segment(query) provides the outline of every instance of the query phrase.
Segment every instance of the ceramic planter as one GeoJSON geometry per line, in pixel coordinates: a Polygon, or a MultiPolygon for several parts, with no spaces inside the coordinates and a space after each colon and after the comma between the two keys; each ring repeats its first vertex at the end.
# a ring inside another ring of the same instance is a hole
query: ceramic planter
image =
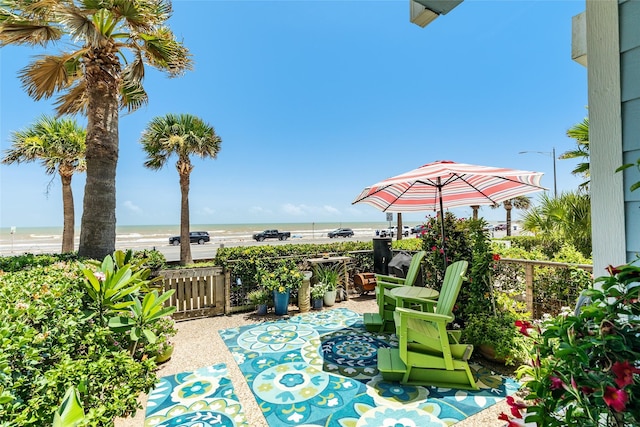
{"type": "Polygon", "coordinates": [[[288,312],[289,299],[290,295],[290,291],[288,289],[284,292],[280,292],[273,290],[274,307],[274,311],[276,315],[286,315],[288,312]]]}
{"type": "Polygon", "coordinates": [[[268,308],[267,304],[258,304],[256,307],[256,314],[259,315],[266,315],[267,313],[268,308]]]}
{"type": "Polygon", "coordinates": [[[315,298],[313,299],[312,300],[312,308],[315,310],[321,310],[323,306],[323,298],[315,298]]]}
{"type": "Polygon", "coordinates": [[[323,301],[324,301],[324,305],[328,306],[332,306],[335,304],[337,292],[336,290],[331,290],[333,291],[327,291],[324,296],[323,301]]]}
{"type": "Polygon", "coordinates": [[[161,364],[166,362],[171,359],[173,351],[174,351],[174,346],[172,345],[168,345],[163,352],[155,356],[155,360],[157,364],[161,364]]]}

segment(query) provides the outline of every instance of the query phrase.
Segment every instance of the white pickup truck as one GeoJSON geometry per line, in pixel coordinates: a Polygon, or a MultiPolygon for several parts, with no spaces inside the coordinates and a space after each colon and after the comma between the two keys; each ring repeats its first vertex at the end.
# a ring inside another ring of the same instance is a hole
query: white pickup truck
{"type": "MultiPolygon", "coordinates": [[[[379,230],[379,236],[382,237],[395,237],[397,233],[397,226],[392,226],[387,229],[379,230]]],[[[408,226],[403,226],[403,236],[408,237],[411,232],[411,228],[408,226]]]]}

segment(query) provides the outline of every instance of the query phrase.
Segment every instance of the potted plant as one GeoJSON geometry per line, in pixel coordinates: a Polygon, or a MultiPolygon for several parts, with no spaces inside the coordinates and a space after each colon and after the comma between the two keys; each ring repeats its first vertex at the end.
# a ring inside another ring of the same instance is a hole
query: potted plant
{"type": "Polygon", "coordinates": [[[311,287],[310,293],[311,293],[312,304],[312,308],[318,310],[322,308],[323,304],[323,299],[327,289],[326,285],[323,283],[317,283],[311,287]]]}
{"type": "Polygon", "coordinates": [[[330,265],[321,264],[316,266],[314,273],[317,279],[317,283],[321,283],[325,285],[325,292],[323,300],[325,306],[332,306],[335,304],[339,274],[338,270],[339,266],[338,264],[330,265]]]}
{"type": "Polygon", "coordinates": [[[283,260],[278,262],[276,266],[270,269],[258,268],[257,279],[264,289],[271,291],[273,295],[274,309],[276,315],[286,315],[288,311],[290,292],[291,289],[296,289],[301,286],[303,279],[303,274],[292,260],[283,260]]]}
{"type": "Polygon", "coordinates": [[[523,311],[520,302],[513,308],[513,300],[503,293],[498,293],[496,304],[496,312],[492,314],[480,314],[469,317],[465,322],[462,334],[462,341],[473,344],[484,357],[491,361],[512,365],[526,360],[528,353],[526,340],[517,330],[514,326],[516,321],[527,317],[523,311]]]}
{"type": "Polygon", "coordinates": [[[252,291],[247,294],[247,298],[250,304],[255,306],[257,310],[257,315],[266,315],[267,311],[268,305],[271,299],[271,293],[265,289],[259,288],[252,291]]]}

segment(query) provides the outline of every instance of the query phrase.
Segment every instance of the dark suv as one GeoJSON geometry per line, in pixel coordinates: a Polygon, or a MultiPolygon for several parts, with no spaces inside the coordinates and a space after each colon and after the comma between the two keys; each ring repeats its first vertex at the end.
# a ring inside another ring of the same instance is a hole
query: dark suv
{"type": "MultiPolygon", "coordinates": [[[[190,232],[190,243],[194,243],[203,244],[210,241],[210,237],[208,232],[204,231],[198,231],[196,232],[190,232]]],[[[169,244],[174,245],[180,245],[180,236],[174,236],[169,238],[169,244]]]]}
{"type": "Polygon", "coordinates": [[[353,230],[349,228],[340,228],[329,232],[328,235],[329,238],[340,237],[352,237],[354,234],[353,230]]]}

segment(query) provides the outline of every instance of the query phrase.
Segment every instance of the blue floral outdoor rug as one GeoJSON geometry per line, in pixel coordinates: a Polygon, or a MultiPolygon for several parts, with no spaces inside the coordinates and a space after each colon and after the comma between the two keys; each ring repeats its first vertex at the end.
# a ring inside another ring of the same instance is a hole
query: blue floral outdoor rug
{"type": "Polygon", "coordinates": [[[226,364],[219,364],[214,366],[202,368],[192,372],[187,372],[161,378],[159,382],[149,396],[144,427],[189,427],[232,427],[249,426],[242,409],[241,405],[236,396],[230,379],[227,374],[226,364]]]}
{"type": "Polygon", "coordinates": [[[431,387],[407,386],[383,381],[377,370],[377,348],[398,345],[394,335],[374,333],[365,331],[361,315],[347,309],[339,308],[302,314],[286,319],[218,331],[235,358],[270,427],[291,425],[310,427],[321,426],[350,427],[381,426],[449,426],[500,401],[517,390],[520,385],[511,379],[502,377],[480,366],[472,366],[480,388],[479,392],[431,387]]]}

